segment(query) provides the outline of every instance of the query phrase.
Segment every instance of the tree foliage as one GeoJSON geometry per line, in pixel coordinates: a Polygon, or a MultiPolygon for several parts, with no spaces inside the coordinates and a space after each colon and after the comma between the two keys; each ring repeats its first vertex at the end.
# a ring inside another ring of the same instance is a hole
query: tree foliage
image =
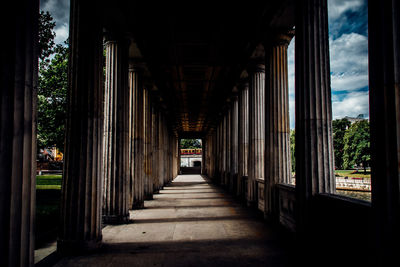
{"type": "Polygon", "coordinates": [[[365,171],[366,171],[366,167],[370,162],[370,139],[369,122],[366,120],[362,120],[351,125],[344,135],[344,143],[343,164],[345,169],[350,168],[354,165],[358,166],[363,165],[365,171]]]}
{"type": "Polygon", "coordinates": [[[39,35],[39,42],[41,46],[38,86],[38,117],[37,134],[38,148],[52,147],[56,145],[62,152],[64,147],[64,136],[66,109],[67,76],[68,68],[68,48],[67,43],[54,45],[54,40],[55,34],[53,30],[55,24],[50,14],[42,12],[40,14],[39,27],[42,31],[39,35]]]}
{"type": "Polygon", "coordinates": [[[181,149],[185,149],[200,148],[202,147],[201,140],[199,139],[181,139],[181,149]]]}
{"type": "Polygon", "coordinates": [[[291,171],[293,172],[297,171],[295,170],[296,168],[295,151],[295,130],[290,130],[290,143],[291,161],[291,171]]]}
{"type": "Polygon", "coordinates": [[[54,33],[54,28],[56,24],[48,11],[44,12],[45,11],[40,11],[39,18],[38,32],[39,36],[39,59],[48,63],[49,61],[49,57],[54,51],[55,44],[54,39],[56,35],[55,31],[54,33]]]}
{"type": "Polygon", "coordinates": [[[334,156],[335,160],[335,166],[340,169],[343,169],[343,164],[344,142],[344,137],[347,129],[350,127],[351,123],[350,121],[344,118],[343,119],[339,119],[335,120],[332,121],[333,135],[334,156]]]}

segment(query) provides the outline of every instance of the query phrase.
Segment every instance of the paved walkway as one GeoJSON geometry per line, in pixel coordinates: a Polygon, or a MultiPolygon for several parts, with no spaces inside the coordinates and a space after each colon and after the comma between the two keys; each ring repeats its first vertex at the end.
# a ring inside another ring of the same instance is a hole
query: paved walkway
{"type": "Polygon", "coordinates": [[[103,230],[103,237],[104,247],[97,253],[84,256],[64,258],[55,266],[199,266],[289,266],[289,253],[279,234],[270,227],[261,219],[228,195],[221,189],[209,183],[201,175],[181,175],[157,194],[152,201],[145,201],[145,208],[141,210],[136,210],[131,213],[132,224],[113,226],[106,226],[103,230]]]}

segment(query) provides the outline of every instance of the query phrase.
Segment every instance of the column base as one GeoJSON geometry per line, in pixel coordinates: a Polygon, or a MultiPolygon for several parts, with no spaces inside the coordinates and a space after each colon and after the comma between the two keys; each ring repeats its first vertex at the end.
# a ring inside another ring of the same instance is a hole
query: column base
{"type": "Polygon", "coordinates": [[[145,200],[153,200],[153,194],[150,194],[145,196],[145,200]]]}
{"type": "Polygon", "coordinates": [[[92,240],[78,240],[80,241],[72,240],[66,240],[58,239],[57,242],[57,252],[61,254],[62,255],[78,255],[87,253],[95,251],[101,248],[102,244],[102,237],[101,235],[98,239],[92,240]]]}
{"type": "Polygon", "coordinates": [[[128,214],[122,215],[103,215],[102,219],[104,224],[124,224],[129,222],[129,212],[128,214]]]}
{"type": "Polygon", "coordinates": [[[144,201],[139,201],[132,204],[132,209],[143,209],[144,207],[144,201]]]}

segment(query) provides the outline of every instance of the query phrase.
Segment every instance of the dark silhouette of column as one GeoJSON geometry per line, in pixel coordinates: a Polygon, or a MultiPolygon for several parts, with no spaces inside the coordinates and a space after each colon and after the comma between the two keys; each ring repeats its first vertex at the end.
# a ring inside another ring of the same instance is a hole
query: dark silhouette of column
{"type": "Polygon", "coordinates": [[[64,159],[64,167],[61,198],[60,220],[58,244],[58,251],[62,253],[79,253],[98,248],[101,244],[102,237],[101,230],[101,175],[102,171],[103,105],[104,86],[103,75],[103,43],[102,28],[97,19],[98,10],[90,3],[74,0],[71,3],[70,36],[69,83],[68,90],[68,104],[66,130],[66,139],[64,159]]]}
{"type": "Polygon", "coordinates": [[[19,1],[7,3],[6,13],[0,19],[3,26],[3,33],[5,38],[0,45],[1,63],[0,81],[1,85],[0,94],[0,224],[0,266],[34,266],[34,228],[36,177],[36,129],[38,54],[38,25],[39,1],[19,1]]]}
{"type": "Polygon", "coordinates": [[[389,266],[398,259],[400,232],[400,155],[400,41],[400,6],[398,1],[368,1],[369,78],[371,149],[371,160],[372,206],[375,229],[374,236],[375,250],[377,254],[377,266],[389,266]]]}
{"type": "Polygon", "coordinates": [[[129,180],[130,176],[129,159],[130,138],[129,137],[129,98],[128,75],[128,42],[125,40],[110,40],[106,42],[106,75],[104,105],[104,118],[103,173],[103,219],[105,223],[123,223],[129,221],[129,180]]]}
{"type": "Polygon", "coordinates": [[[287,48],[293,35],[291,34],[276,34],[269,42],[266,46],[266,122],[265,179],[265,214],[267,218],[273,217],[277,219],[279,205],[275,186],[280,183],[289,184],[291,180],[290,135],[289,112],[288,83],[287,48]]]}
{"type": "Polygon", "coordinates": [[[255,207],[257,200],[256,179],[264,179],[264,164],[265,136],[265,64],[258,62],[253,62],[248,70],[249,74],[249,147],[248,170],[247,204],[255,207]]]}
{"type": "Polygon", "coordinates": [[[296,2],[296,31],[295,62],[296,132],[296,176],[297,208],[298,212],[297,225],[299,232],[312,231],[311,227],[312,203],[314,195],[321,193],[335,193],[334,167],[333,163],[332,120],[329,54],[328,21],[327,6],[326,0],[305,0],[296,2]]]}
{"type": "Polygon", "coordinates": [[[153,199],[153,180],[152,173],[153,169],[152,158],[153,152],[152,154],[153,149],[152,144],[152,114],[151,112],[152,108],[150,94],[149,90],[145,88],[144,93],[144,115],[145,119],[144,130],[145,131],[144,136],[144,149],[145,147],[144,156],[144,162],[145,184],[145,199],[153,199]]]}

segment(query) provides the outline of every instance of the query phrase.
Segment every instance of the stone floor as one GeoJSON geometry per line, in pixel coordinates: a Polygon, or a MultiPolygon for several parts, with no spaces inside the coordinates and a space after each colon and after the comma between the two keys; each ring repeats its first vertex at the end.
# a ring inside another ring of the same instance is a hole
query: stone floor
{"type": "Polygon", "coordinates": [[[145,208],[141,210],[136,210],[131,213],[132,223],[123,225],[108,225],[103,230],[103,237],[104,247],[99,251],[89,255],[63,258],[55,266],[202,266],[291,266],[290,242],[285,242],[281,234],[274,228],[265,223],[256,213],[250,211],[218,187],[213,185],[200,175],[181,175],[157,194],[152,201],[145,201],[145,208]]]}

